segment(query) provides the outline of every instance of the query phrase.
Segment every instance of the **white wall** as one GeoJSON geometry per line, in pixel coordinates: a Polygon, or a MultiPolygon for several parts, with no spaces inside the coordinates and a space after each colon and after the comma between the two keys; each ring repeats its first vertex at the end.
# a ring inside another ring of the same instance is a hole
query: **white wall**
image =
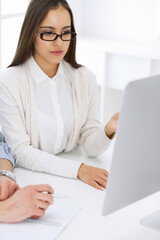
{"type": "Polygon", "coordinates": [[[160,0],[68,0],[74,13],[75,21],[79,35],[90,37],[87,41],[86,45],[79,40],[78,41],[78,46],[77,57],[80,63],[87,65],[97,76],[98,82],[101,86],[102,112],[105,117],[101,117],[104,119],[108,118],[114,111],[118,111],[120,107],[120,103],[122,99],[123,89],[129,81],[157,74],[160,74],[160,55],[156,54],[160,51],[160,0]],[[108,49],[103,51],[100,41],[95,44],[92,44],[95,38],[107,40],[111,40],[111,44],[108,45],[108,49]],[[118,49],[114,52],[114,46],[118,49]],[[116,40],[119,44],[114,44],[116,40]],[[123,46],[121,50],[120,44],[123,46]],[[110,52],[110,45],[112,49],[110,52]]]}
{"type": "Polygon", "coordinates": [[[157,27],[155,23],[157,19],[156,13],[157,5],[158,0],[95,0],[89,0],[83,1],[75,0],[71,0],[78,9],[80,4],[83,9],[83,14],[81,8],[81,11],[75,11],[76,14],[82,14],[83,18],[83,26],[81,29],[82,33],[86,35],[86,34],[94,37],[98,37],[114,39],[118,40],[139,41],[151,41],[157,37],[157,27]]]}
{"type": "Polygon", "coordinates": [[[83,27],[84,11],[84,4],[85,0],[70,0],[66,1],[68,2],[72,10],[74,17],[75,24],[76,30],[78,34],[83,34],[83,27]]]}

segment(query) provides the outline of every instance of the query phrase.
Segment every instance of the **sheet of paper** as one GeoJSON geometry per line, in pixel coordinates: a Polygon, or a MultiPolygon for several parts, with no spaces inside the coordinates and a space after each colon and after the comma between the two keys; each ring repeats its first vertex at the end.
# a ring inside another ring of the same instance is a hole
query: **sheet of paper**
{"type": "Polygon", "coordinates": [[[45,216],[44,216],[38,220],[29,219],[29,220],[14,224],[8,224],[0,223],[0,237],[3,239],[8,240],[12,239],[21,240],[35,239],[40,240],[54,240],[72,220],[78,213],[80,211],[80,207],[71,205],[63,204],[56,203],[49,207],[46,212],[45,216]]]}

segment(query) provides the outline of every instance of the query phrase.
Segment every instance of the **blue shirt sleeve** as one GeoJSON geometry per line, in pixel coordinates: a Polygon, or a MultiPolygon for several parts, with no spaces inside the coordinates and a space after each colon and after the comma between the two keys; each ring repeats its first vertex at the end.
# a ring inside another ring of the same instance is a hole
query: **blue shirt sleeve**
{"type": "Polygon", "coordinates": [[[15,161],[11,153],[9,148],[3,141],[3,137],[0,131],[0,158],[9,160],[12,164],[13,168],[14,167],[15,161]]]}

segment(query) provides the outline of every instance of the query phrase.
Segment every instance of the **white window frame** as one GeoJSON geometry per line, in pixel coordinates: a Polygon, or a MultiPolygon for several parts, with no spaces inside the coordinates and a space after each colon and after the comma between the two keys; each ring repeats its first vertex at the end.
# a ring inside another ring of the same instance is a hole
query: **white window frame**
{"type": "Polygon", "coordinates": [[[156,0],[156,31],[157,39],[160,40],[160,0],[156,0]]]}
{"type": "MultiPolygon", "coordinates": [[[[11,14],[2,14],[2,0],[0,0],[0,71],[2,68],[2,38],[1,40],[2,32],[2,20],[12,18],[20,17],[24,17],[25,13],[26,12],[22,12],[11,14]]],[[[27,1],[29,5],[30,0],[27,0],[27,1]]]]}

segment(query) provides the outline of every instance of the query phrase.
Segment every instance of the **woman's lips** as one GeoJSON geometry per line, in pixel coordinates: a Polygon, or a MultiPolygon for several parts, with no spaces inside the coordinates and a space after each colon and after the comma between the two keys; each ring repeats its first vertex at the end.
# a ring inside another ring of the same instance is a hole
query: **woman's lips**
{"type": "Polygon", "coordinates": [[[57,51],[52,51],[51,53],[56,56],[59,56],[64,52],[61,50],[57,51]]]}

